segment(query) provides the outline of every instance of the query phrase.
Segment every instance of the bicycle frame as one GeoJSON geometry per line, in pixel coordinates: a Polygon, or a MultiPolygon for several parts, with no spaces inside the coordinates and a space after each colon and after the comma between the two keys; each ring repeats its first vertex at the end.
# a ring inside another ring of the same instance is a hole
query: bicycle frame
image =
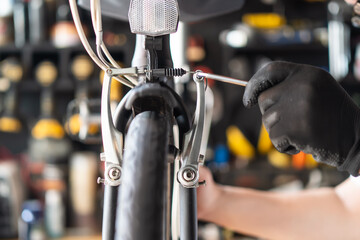
{"type": "MultiPolygon", "coordinates": [[[[136,48],[134,59],[142,65],[122,69],[111,56],[102,40],[101,10],[99,0],[91,0],[91,13],[96,37],[97,55],[93,52],[81,26],[75,0],[69,0],[75,24],[79,33],[80,38],[85,48],[91,57],[105,73],[102,90],[101,105],[101,126],[104,151],[101,155],[101,160],[105,162],[104,178],[97,181],[105,184],[103,226],[103,239],[114,239],[116,212],[118,189],[121,183],[124,136],[126,132],[126,127],[133,115],[149,109],[166,112],[175,121],[180,132],[177,141],[180,145],[172,148],[170,152],[173,161],[179,160],[181,164],[179,171],[175,174],[180,185],[180,225],[181,239],[197,239],[196,189],[199,185],[199,177],[198,166],[204,162],[203,144],[208,141],[204,137],[204,128],[209,129],[209,124],[205,128],[205,93],[204,78],[194,74],[194,79],[197,89],[197,100],[194,123],[190,122],[188,113],[179,95],[173,90],[174,86],[173,77],[188,73],[181,69],[174,69],[170,52],[169,33],[162,33],[156,36],[137,37],[137,40],[144,41],[145,49],[136,48]],[[112,78],[113,78],[132,88],[121,101],[113,115],[110,108],[110,101],[109,97],[112,78]],[[152,100],[149,105],[148,99],[152,100]]],[[[144,44],[137,44],[138,47],[144,44]]]]}

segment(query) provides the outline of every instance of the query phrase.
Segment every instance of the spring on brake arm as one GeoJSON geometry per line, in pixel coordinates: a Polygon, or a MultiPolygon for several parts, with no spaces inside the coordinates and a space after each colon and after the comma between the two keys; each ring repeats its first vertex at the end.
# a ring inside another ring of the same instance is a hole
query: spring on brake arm
{"type": "Polygon", "coordinates": [[[151,70],[153,75],[156,76],[163,76],[174,77],[178,77],[182,76],[187,73],[187,71],[181,68],[164,68],[160,69],[153,69],[151,70]]]}

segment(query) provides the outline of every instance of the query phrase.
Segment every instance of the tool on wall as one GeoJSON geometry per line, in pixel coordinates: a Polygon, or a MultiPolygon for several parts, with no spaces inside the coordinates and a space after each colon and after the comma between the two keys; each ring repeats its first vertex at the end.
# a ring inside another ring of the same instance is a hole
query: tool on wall
{"type": "Polygon", "coordinates": [[[18,116],[18,87],[19,83],[23,77],[23,69],[18,59],[14,57],[10,57],[1,62],[0,67],[0,71],[2,78],[2,90],[6,92],[4,96],[3,111],[0,117],[0,131],[10,133],[16,133],[20,132],[22,128],[22,124],[18,116]]]}
{"type": "Polygon", "coordinates": [[[44,61],[39,63],[35,73],[37,81],[42,88],[40,99],[40,116],[37,122],[31,132],[32,138],[30,142],[30,154],[33,160],[38,160],[46,162],[63,161],[69,153],[71,147],[69,142],[65,135],[65,131],[61,123],[56,119],[55,114],[54,84],[58,74],[57,68],[53,62],[49,61],[44,61]]]}
{"type": "Polygon", "coordinates": [[[52,27],[51,36],[52,43],[59,48],[63,48],[75,46],[81,42],[77,34],[76,29],[71,16],[70,7],[67,0],[56,0],[57,7],[56,14],[56,24],[52,27]]]}
{"type": "Polygon", "coordinates": [[[45,207],[45,230],[50,237],[59,237],[64,234],[65,222],[64,192],[66,191],[65,176],[66,171],[64,168],[68,161],[68,157],[71,151],[71,145],[65,134],[65,130],[56,117],[55,110],[56,101],[55,100],[55,83],[58,77],[58,71],[54,62],[44,60],[38,64],[35,70],[35,78],[41,87],[40,102],[40,115],[31,132],[31,138],[29,144],[30,160],[30,168],[39,170],[31,172],[32,177],[32,181],[37,183],[37,189],[35,189],[40,196],[44,196],[45,207]]]}
{"type": "Polygon", "coordinates": [[[90,81],[94,71],[94,65],[88,56],[84,55],[79,55],[74,58],[71,67],[71,71],[76,83],[75,98],[68,104],[65,128],[71,138],[86,143],[101,143],[100,126],[100,99],[92,99],[90,95],[90,81]]]}

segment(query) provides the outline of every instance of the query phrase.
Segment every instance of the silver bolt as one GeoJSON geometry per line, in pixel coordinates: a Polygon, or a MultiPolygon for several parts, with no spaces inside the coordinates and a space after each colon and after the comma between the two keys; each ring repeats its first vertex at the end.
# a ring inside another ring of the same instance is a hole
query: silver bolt
{"type": "Polygon", "coordinates": [[[115,167],[114,167],[110,169],[108,175],[110,179],[115,181],[116,180],[120,179],[121,175],[121,173],[120,169],[119,169],[115,167]]]}
{"type": "Polygon", "coordinates": [[[112,75],[113,71],[111,69],[107,69],[106,72],[108,75],[112,75]]]}
{"type": "Polygon", "coordinates": [[[185,170],[183,173],[183,177],[185,181],[190,182],[194,180],[196,178],[196,174],[194,170],[188,169],[189,170],[185,170]]]}
{"type": "Polygon", "coordinates": [[[204,79],[204,77],[199,75],[199,73],[203,73],[201,72],[203,71],[197,70],[193,76],[194,81],[199,82],[203,81],[204,79]]]}
{"type": "Polygon", "coordinates": [[[105,182],[105,180],[100,177],[97,178],[97,183],[100,184],[104,184],[105,182]]]}

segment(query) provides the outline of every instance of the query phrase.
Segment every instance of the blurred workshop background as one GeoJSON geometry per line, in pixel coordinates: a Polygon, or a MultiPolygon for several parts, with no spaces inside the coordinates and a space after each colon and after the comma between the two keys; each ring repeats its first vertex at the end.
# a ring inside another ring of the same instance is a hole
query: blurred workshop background
{"type": "MultiPolygon", "coordinates": [[[[96,180],[103,170],[99,155],[102,150],[99,118],[100,110],[101,72],[85,53],[74,26],[67,0],[2,0],[0,10],[0,238],[9,239],[100,239],[103,186],[97,184],[96,180]]],[[[358,104],[360,104],[360,32],[351,21],[353,9],[341,0],[247,0],[241,9],[229,14],[197,22],[186,24],[189,32],[186,54],[190,69],[197,69],[247,80],[262,66],[269,61],[282,60],[315,65],[327,70],[338,80],[358,104]]],[[[261,122],[261,115],[258,108],[246,109],[242,106],[243,87],[216,82],[208,79],[208,87],[213,89],[215,105],[206,163],[213,173],[216,181],[225,184],[265,190],[284,191],[294,191],[322,186],[334,186],[349,176],[328,166],[317,164],[311,156],[302,153],[292,156],[277,152],[273,147],[261,122]]],[[[135,38],[130,32],[128,23],[104,17],[104,40],[115,58],[122,66],[130,66],[135,38]]],[[[211,224],[200,223],[200,239],[252,239],[211,224]]],[[[111,98],[115,105],[128,89],[114,81],[111,98]]],[[[81,9],[80,13],[89,38],[94,40],[89,11],[81,9]]],[[[183,92],[190,100],[196,98],[192,83],[187,83],[183,92]]]]}

